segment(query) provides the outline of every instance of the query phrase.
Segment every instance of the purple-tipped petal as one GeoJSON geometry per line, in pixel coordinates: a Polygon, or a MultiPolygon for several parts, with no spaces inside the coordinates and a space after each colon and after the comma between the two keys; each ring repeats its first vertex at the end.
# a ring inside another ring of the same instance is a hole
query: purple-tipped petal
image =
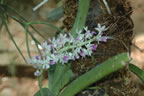
{"type": "Polygon", "coordinates": [[[54,45],[52,44],[50,44],[50,48],[53,49],[54,47],[54,45]]]}
{"type": "Polygon", "coordinates": [[[36,61],[37,60],[41,59],[40,58],[39,54],[38,56],[35,56],[36,61]]]}
{"type": "Polygon", "coordinates": [[[94,31],[92,31],[91,34],[92,36],[97,33],[94,31]]]}
{"type": "Polygon", "coordinates": [[[48,61],[50,62],[50,65],[54,65],[56,63],[52,60],[48,61]]]}
{"type": "Polygon", "coordinates": [[[80,51],[80,56],[83,56],[84,55],[83,51],[80,51]]]}
{"type": "Polygon", "coordinates": [[[106,42],[107,41],[107,37],[102,37],[101,40],[102,42],[106,42]]]}
{"type": "Polygon", "coordinates": [[[68,61],[69,57],[68,56],[64,56],[63,60],[66,62],[68,61]]]}
{"type": "Polygon", "coordinates": [[[78,41],[80,39],[77,37],[73,40],[78,41]]]}
{"type": "Polygon", "coordinates": [[[92,46],[92,50],[96,51],[96,48],[99,46],[97,44],[93,44],[92,46]]]}
{"type": "Polygon", "coordinates": [[[53,52],[55,56],[56,54],[57,56],[57,51],[56,50],[53,52]]]}
{"type": "Polygon", "coordinates": [[[79,59],[79,56],[74,56],[74,59],[79,59]]]}

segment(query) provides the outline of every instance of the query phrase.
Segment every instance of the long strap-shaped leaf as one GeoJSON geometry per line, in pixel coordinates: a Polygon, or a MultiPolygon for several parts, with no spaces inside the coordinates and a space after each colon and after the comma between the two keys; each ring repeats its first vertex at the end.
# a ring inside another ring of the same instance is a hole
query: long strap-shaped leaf
{"type": "Polygon", "coordinates": [[[69,85],[66,87],[60,96],[75,96],[75,94],[76,94],[85,88],[97,81],[101,79],[107,75],[125,66],[125,62],[128,62],[129,61],[128,54],[126,53],[122,53],[122,54],[115,56],[109,59],[103,63],[97,66],[88,72],[81,76],[75,80],[69,85]]]}
{"type": "Polygon", "coordinates": [[[74,24],[72,30],[71,34],[75,37],[77,36],[76,31],[82,30],[85,25],[85,24],[87,17],[90,3],[91,0],[79,0],[79,4],[77,16],[74,24]]]}

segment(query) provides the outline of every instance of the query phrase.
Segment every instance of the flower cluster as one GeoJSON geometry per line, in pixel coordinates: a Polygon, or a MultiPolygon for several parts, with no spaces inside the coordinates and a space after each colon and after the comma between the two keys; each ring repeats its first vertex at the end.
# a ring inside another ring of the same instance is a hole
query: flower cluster
{"type": "Polygon", "coordinates": [[[49,38],[49,44],[48,42],[44,42],[41,46],[42,46],[43,50],[42,56],[35,56],[29,60],[31,64],[34,64],[34,67],[38,69],[42,68],[45,69],[49,69],[50,67],[51,66],[58,63],[64,64],[71,60],[75,60],[81,58],[83,58],[87,56],[91,56],[93,51],[95,51],[99,44],[99,42],[106,42],[107,40],[112,38],[108,36],[103,36],[103,32],[107,30],[108,28],[104,27],[106,26],[101,26],[99,23],[95,29],[97,31],[92,31],[88,30],[88,27],[84,27],[84,30],[79,30],[81,31],[75,32],[77,33],[77,37],[76,38],[74,37],[70,34],[61,34],[56,38],[54,37],[50,40],[49,38]]]}

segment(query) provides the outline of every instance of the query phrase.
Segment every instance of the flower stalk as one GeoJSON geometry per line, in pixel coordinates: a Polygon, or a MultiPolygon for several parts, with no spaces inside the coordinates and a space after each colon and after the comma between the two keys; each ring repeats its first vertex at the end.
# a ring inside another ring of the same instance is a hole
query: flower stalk
{"type": "Polygon", "coordinates": [[[42,56],[36,56],[29,60],[31,64],[34,64],[34,67],[38,69],[49,69],[52,65],[57,64],[59,63],[64,64],[71,60],[75,60],[81,58],[79,57],[85,58],[87,56],[91,56],[93,51],[96,51],[96,49],[98,46],[100,42],[107,42],[107,39],[112,39],[112,37],[108,36],[103,36],[104,31],[107,31],[108,27],[107,29],[106,26],[101,26],[99,23],[95,29],[98,32],[88,30],[88,27],[84,27],[84,30],[79,30],[81,31],[75,32],[77,33],[77,37],[76,38],[74,37],[70,34],[60,34],[56,39],[55,37],[49,40],[50,43],[46,42],[45,42],[40,46],[43,48],[43,52],[42,56]]]}

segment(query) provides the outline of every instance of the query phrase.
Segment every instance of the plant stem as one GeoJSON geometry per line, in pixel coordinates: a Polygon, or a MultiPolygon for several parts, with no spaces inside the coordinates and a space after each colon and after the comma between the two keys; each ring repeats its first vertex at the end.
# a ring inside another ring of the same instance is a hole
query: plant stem
{"type": "Polygon", "coordinates": [[[38,78],[39,85],[40,91],[40,95],[43,96],[45,96],[43,94],[42,87],[42,83],[43,73],[43,69],[41,67],[40,72],[40,76],[38,78]]]}
{"type": "Polygon", "coordinates": [[[96,40],[97,36],[89,40],[75,45],[71,45],[63,48],[59,50],[58,49],[58,53],[61,53],[66,51],[70,49],[74,49],[74,48],[82,46],[92,42],[96,40]]]}

